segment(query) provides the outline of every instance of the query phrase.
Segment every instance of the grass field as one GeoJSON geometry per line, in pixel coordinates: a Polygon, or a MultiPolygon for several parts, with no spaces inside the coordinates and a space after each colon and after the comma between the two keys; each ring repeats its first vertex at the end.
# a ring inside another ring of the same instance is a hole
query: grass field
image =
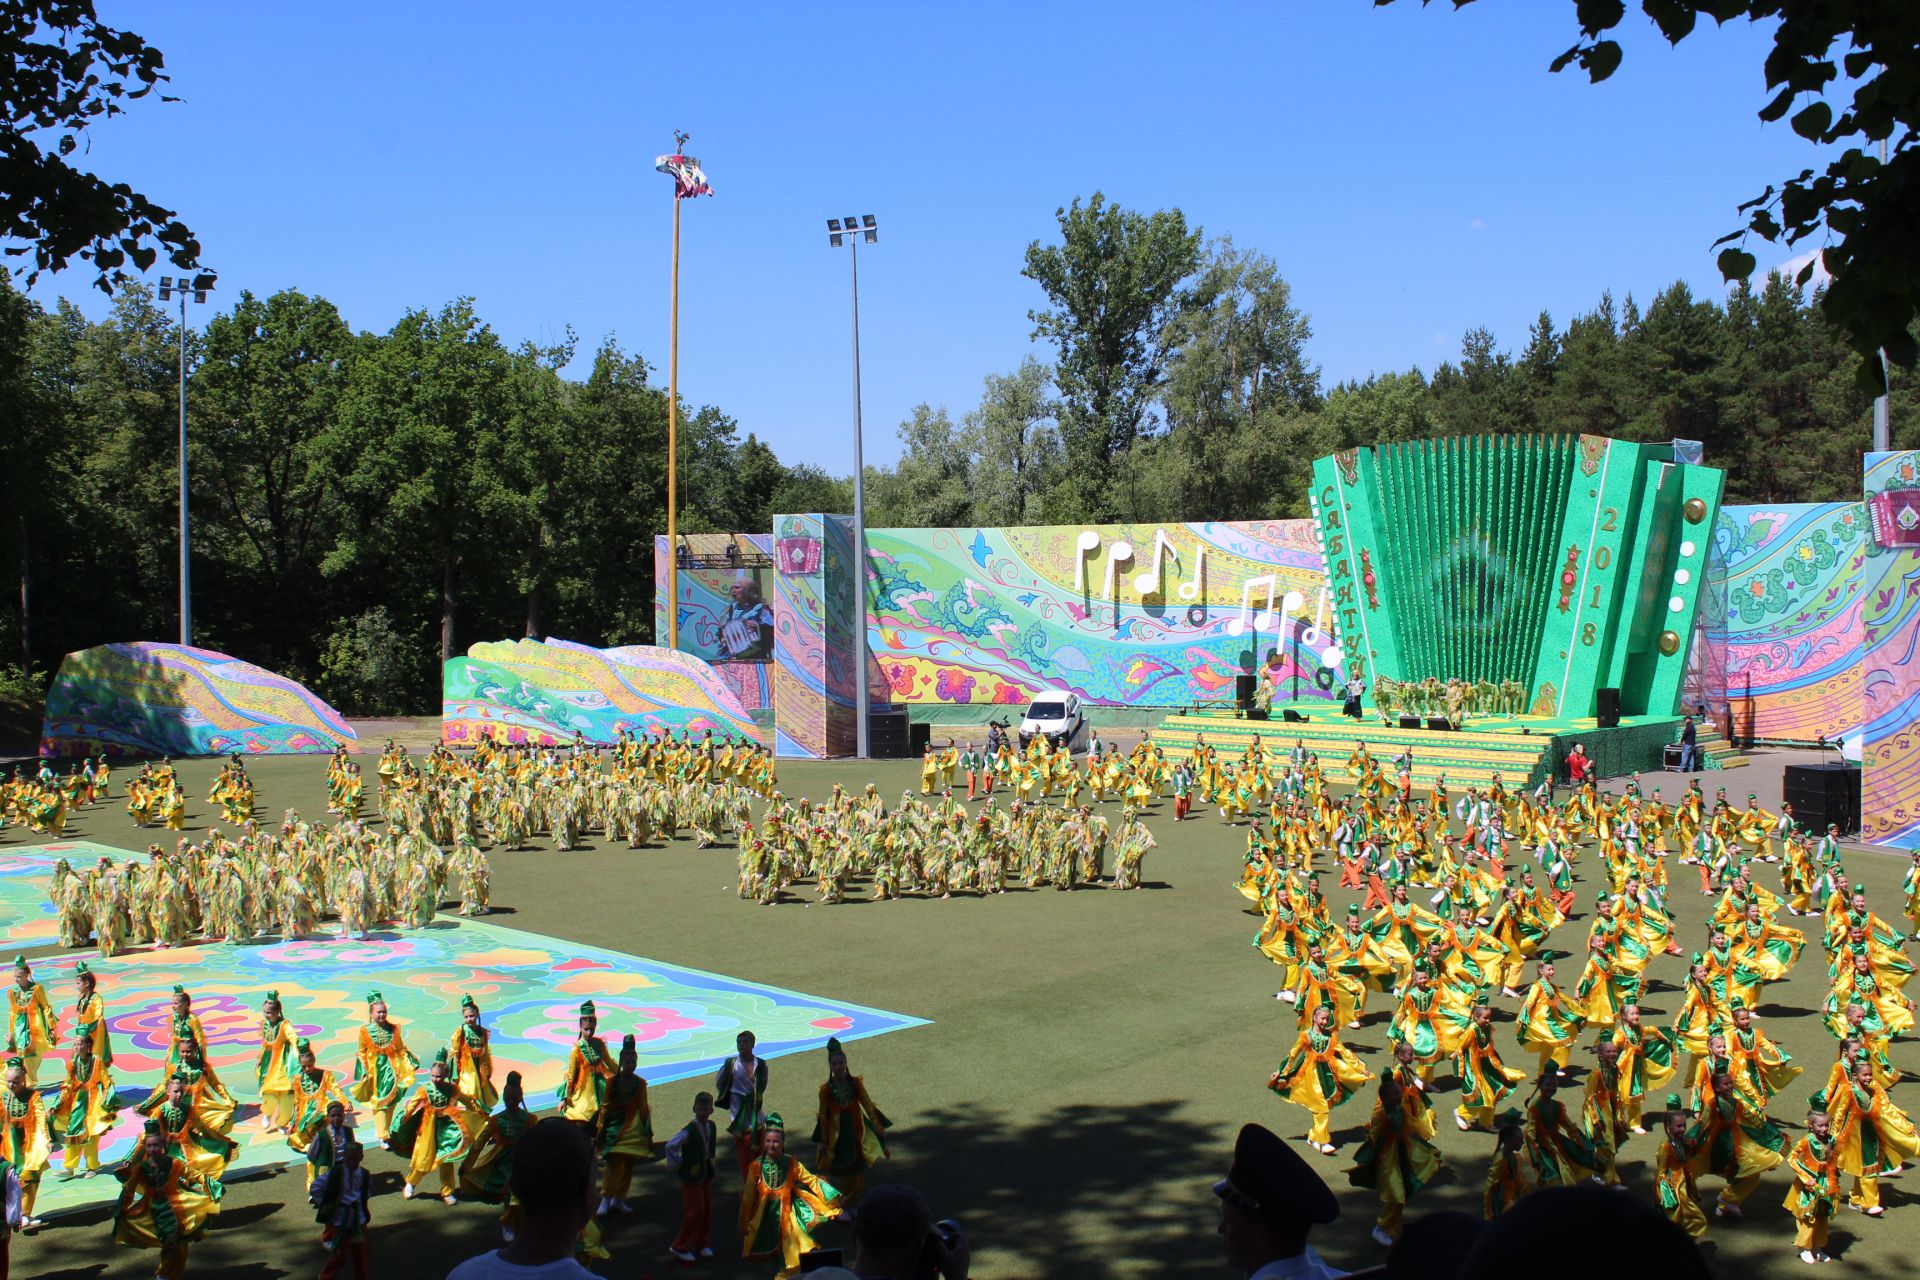
{"type": "MultiPolygon", "coordinates": [[[[1279,971],[1249,945],[1259,923],[1235,888],[1245,834],[1207,819],[1177,826],[1159,815],[1142,891],[1013,892],[1001,898],[757,907],[734,896],[734,850],[596,848],[561,854],[544,849],[493,856],[495,923],[929,1019],[931,1024],[852,1045],[853,1066],[894,1121],[894,1158],[869,1181],[906,1180],[970,1232],[976,1276],[1223,1276],[1210,1183],[1224,1171],[1238,1125],[1255,1119],[1298,1141],[1307,1117],[1263,1088],[1295,1034],[1293,1008],[1272,999],[1279,971]]],[[[298,1172],[233,1182],[214,1231],[192,1251],[194,1276],[267,1277],[313,1273],[321,1260],[298,1172]]],[[[400,1199],[399,1160],[375,1150],[374,1265],[382,1275],[432,1277],[497,1242],[493,1210],[400,1199]]],[[[1824,956],[1815,938],[1788,981],[1766,989],[1765,1028],[1807,1069],[1775,1112],[1796,1133],[1805,1096],[1823,1080],[1835,1047],[1814,1014],[1825,994],[1824,956]]],[[[147,1276],[155,1256],[115,1248],[105,1211],[87,1211],[12,1242],[14,1276],[147,1276]]],[[[1783,1175],[1774,1175],[1750,1198],[1744,1223],[1715,1227],[1708,1253],[1720,1275],[1795,1273],[1783,1175]]],[[[677,1269],[664,1249],[678,1218],[678,1194],[657,1166],[636,1176],[635,1215],[608,1224],[606,1275],[641,1277],[677,1269]]],[[[1334,1114],[1339,1156],[1308,1155],[1341,1196],[1343,1218],[1314,1237],[1329,1261],[1348,1268],[1378,1262],[1382,1251],[1366,1238],[1376,1203],[1343,1177],[1370,1103],[1361,1097],[1334,1114]]],[[[1920,1206],[1907,1181],[1887,1183],[1882,1221],[1842,1211],[1831,1247],[1859,1269],[1907,1272],[1920,1237],[1920,1206]]],[[[1410,1209],[1477,1209],[1491,1138],[1455,1130],[1447,1076],[1435,1084],[1448,1176],[1410,1209]]],[[[264,815],[323,816],[323,761],[280,757],[251,763],[264,815]]],[[[794,796],[873,781],[890,798],[918,779],[914,762],[782,764],[782,789],[794,796]]],[[[805,1138],[825,1058],[812,1055],[773,1062],[769,1103],[805,1138]]],[[[1847,865],[1881,915],[1898,921],[1904,858],[1859,849],[1847,865]]],[[[139,849],[160,833],[138,832],[117,804],[84,813],[67,835],[139,849]]],[[[1664,956],[1651,963],[1646,1004],[1663,1022],[1676,1004],[1682,961],[1664,956]]],[[[708,1275],[771,1276],[772,1265],[742,1262],[723,1208],[708,1275]]],[[[655,1130],[664,1136],[684,1121],[696,1080],[654,1090],[655,1130]]],[[[1634,1194],[1650,1197],[1654,1136],[1630,1139],[1619,1162],[1634,1194]]],[[[1706,898],[1675,893],[1682,946],[1702,945],[1706,898]]],[[[1374,1066],[1384,1059],[1386,1006],[1349,1041],[1374,1066]]],[[[1498,1002],[1502,1051],[1519,1066],[1531,1061],[1511,1041],[1512,1000],[1498,1002]]],[[[210,764],[183,765],[191,797],[205,797],[210,764]]],[[[1554,935],[1562,950],[1584,945],[1584,914],[1554,935]]],[[[1902,1084],[1893,1097],[1910,1111],[1920,1104],[1920,1087],[1902,1084]]],[[[1898,1065],[1920,1070],[1910,1042],[1894,1046],[1898,1065]]],[[[737,1183],[724,1168],[717,1200],[730,1206],[737,1183]]],[[[1692,868],[1674,867],[1676,889],[1693,883],[1692,868]]],[[[196,802],[189,825],[200,830],[211,816],[196,802]]],[[[19,846],[25,832],[5,830],[0,849],[19,846]]],[[[846,1233],[830,1226],[821,1241],[834,1246],[846,1233]]],[[[1336,917],[1352,895],[1332,892],[1336,917]]]]}

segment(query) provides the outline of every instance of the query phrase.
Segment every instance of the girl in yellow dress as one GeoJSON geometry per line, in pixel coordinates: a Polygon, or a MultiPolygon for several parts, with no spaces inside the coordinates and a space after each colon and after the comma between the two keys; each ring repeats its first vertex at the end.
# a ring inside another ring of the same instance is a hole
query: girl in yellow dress
{"type": "Polygon", "coordinates": [[[261,1127],[270,1131],[285,1131],[291,1122],[293,1113],[293,1076],[299,1069],[296,1037],[291,1023],[285,1019],[277,990],[268,990],[263,1001],[261,1016],[262,1047],[256,1066],[257,1083],[261,1098],[261,1127]]]}
{"type": "Polygon", "coordinates": [[[1347,1102],[1372,1075],[1361,1061],[1341,1043],[1331,1010],[1323,1006],[1313,1011],[1311,1026],[1301,1030],[1286,1059],[1270,1077],[1266,1086],[1284,1099],[1307,1110],[1312,1119],[1308,1137],[1308,1143],[1327,1155],[1336,1151],[1329,1135],[1330,1109],[1347,1102]]]}
{"type": "Polygon", "coordinates": [[[743,1259],[779,1258],[781,1265],[776,1277],[783,1278],[798,1274],[801,1255],[816,1247],[810,1230],[819,1223],[840,1216],[840,1191],[816,1176],[784,1151],[784,1124],[778,1113],[767,1113],[763,1119],[760,1157],[750,1164],[743,1187],[739,1217],[743,1259]]]}
{"type": "Polygon", "coordinates": [[[108,1069],[112,1066],[113,1059],[103,1000],[97,992],[97,977],[83,960],[75,965],[76,998],[74,1008],[74,1035],[77,1040],[85,1039],[92,1043],[94,1058],[108,1069]]]}
{"type": "MultiPolygon", "coordinates": [[[[287,1135],[288,1146],[305,1156],[314,1139],[326,1125],[326,1115],[329,1103],[339,1103],[343,1109],[352,1110],[352,1102],[331,1071],[317,1067],[313,1050],[308,1040],[302,1038],[296,1041],[297,1067],[292,1077],[290,1098],[291,1112],[287,1135]]],[[[314,1164],[307,1162],[309,1186],[314,1176],[314,1164]]]]}
{"type": "Polygon", "coordinates": [[[186,1162],[197,1173],[209,1182],[218,1182],[238,1149],[238,1144],[224,1137],[209,1125],[198,1110],[184,1078],[177,1075],[167,1082],[162,1099],[148,1111],[144,1103],[140,1109],[149,1114],[150,1123],[157,1126],[165,1137],[168,1153],[186,1162]]]}
{"type": "Polygon", "coordinates": [[[461,997],[462,1024],[453,1033],[450,1049],[455,1085],[482,1113],[490,1112],[500,1099],[494,1083],[489,1030],[481,1023],[479,1007],[469,994],[461,997]]]}
{"type": "Polygon", "coordinates": [[[1455,1068],[1459,1079],[1462,1098],[1455,1111],[1456,1125],[1463,1131],[1494,1128],[1495,1108],[1527,1077],[1524,1072],[1506,1067],[1500,1058],[1495,1043],[1491,1008],[1483,1002],[1471,1009],[1469,1026],[1454,1055],[1455,1068]]]}
{"type": "Polygon", "coordinates": [[[99,1141],[113,1126],[117,1112],[113,1079],[106,1065],[94,1053],[92,1039],[78,1039],[67,1065],[66,1081],[49,1116],[54,1130],[61,1136],[64,1145],[62,1181],[80,1174],[89,1178],[100,1172],[99,1141]]]}
{"type": "Polygon", "coordinates": [[[1885,1089],[1874,1080],[1871,1063],[1863,1060],[1855,1064],[1854,1075],[1846,1088],[1833,1090],[1826,1103],[1834,1138],[1840,1153],[1840,1169],[1855,1179],[1848,1203],[1871,1217],[1882,1217],[1878,1178],[1896,1173],[1905,1163],[1920,1159],[1920,1136],[1908,1116],[1889,1099],[1885,1089]]]}
{"type": "Polygon", "coordinates": [[[448,1205],[457,1203],[458,1172],[471,1149],[473,1137],[486,1118],[476,1111],[452,1083],[447,1050],[437,1051],[425,1081],[421,1082],[392,1131],[387,1146],[408,1161],[402,1196],[410,1200],[431,1174],[438,1173],[441,1200],[448,1205]]]}
{"type": "Polygon", "coordinates": [[[1707,1234],[1708,1222],[1700,1204],[1696,1177],[1692,1166],[1697,1153],[1697,1141],[1690,1128],[1691,1116],[1684,1108],[1680,1094],[1668,1094],[1662,1143],[1656,1155],[1656,1181],[1659,1203],[1666,1216],[1696,1241],[1707,1234]]]}
{"type": "Polygon", "coordinates": [[[13,962],[14,981],[7,989],[5,1052],[20,1060],[29,1086],[37,1083],[39,1066],[44,1056],[58,1043],[59,1035],[56,1016],[43,985],[33,979],[25,956],[17,955],[13,962]]]}
{"type": "Polygon", "coordinates": [[[167,1137],[157,1124],[150,1123],[143,1139],[142,1157],[124,1165],[118,1173],[124,1184],[114,1210],[115,1241],[123,1246],[160,1249],[160,1259],[155,1274],[158,1280],[178,1280],[185,1275],[188,1245],[201,1237],[210,1218],[218,1213],[221,1184],[209,1181],[184,1162],[168,1153],[167,1137]]]}
{"type": "Polygon", "coordinates": [[[354,1100],[367,1106],[374,1116],[376,1136],[383,1148],[388,1146],[394,1111],[414,1080],[419,1060],[405,1046],[400,1026],[388,1020],[388,1007],[378,990],[368,993],[369,1020],[360,1028],[354,1079],[350,1093],[354,1100]]]}
{"type": "Polygon", "coordinates": [[[657,1158],[652,1143],[651,1114],[646,1081],[636,1074],[637,1053],[634,1035],[624,1035],[616,1075],[608,1082],[595,1136],[595,1148],[604,1161],[603,1182],[599,1213],[632,1213],[628,1198],[634,1165],[657,1158]]]}
{"type": "Polygon", "coordinates": [[[0,1116],[0,1156],[12,1165],[21,1186],[22,1229],[40,1226],[42,1221],[33,1217],[33,1209],[42,1176],[50,1163],[50,1131],[43,1099],[27,1080],[24,1062],[18,1056],[7,1059],[4,1074],[4,1088],[0,1090],[0,1100],[4,1100],[4,1114],[0,1116]]]}
{"type": "Polygon", "coordinates": [[[1389,1247],[1400,1237],[1404,1208],[1413,1195],[1436,1175],[1442,1162],[1432,1140],[1432,1114],[1418,1090],[1404,1088],[1394,1074],[1381,1077],[1367,1138],[1357,1153],[1349,1178],[1352,1185],[1376,1190],[1382,1207],[1371,1233],[1376,1242],[1389,1247]]]}
{"type": "Polygon", "coordinates": [[[590,999],[579,1006],[578,1033],[559,1096],[560,1114],[567,1120],[592,1127],[598,1125],[608,1082],[616,1072],[616,1065],[609,1055],[604,1040],[597,1035],[597,1010],[590,999]]]}
{"type": "Polygon", "coordinates": [[[1582,1025],[1581,1015],[1572,1008],[1554,983],[1555,967],[1550,961],[1541,960],[1538,967],[1538,980],[1528,989],[1516,1022],[1516,1035],[1522,1047],[1538,1055],[1543,1074],[1549,1066],[1563,1073],[1582,1025]]]}
{"type": "Polygon", "coordinates": [[[842,1191],[847,1204],[859,1198],[867,1170],[888,1155],[884,1133],[892,1124],[867,1093],[863,1077],[851,1075],[845,1050],[838,1038],[830,1038],[827,1045],[829,1077],[820,1087],[813,1141],[816,1145],[816,1168],[842,1191]]]}

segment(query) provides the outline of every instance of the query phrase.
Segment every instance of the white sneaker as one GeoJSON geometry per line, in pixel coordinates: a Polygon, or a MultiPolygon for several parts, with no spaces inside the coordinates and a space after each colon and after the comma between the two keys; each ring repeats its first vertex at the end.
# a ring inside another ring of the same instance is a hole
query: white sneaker
{"type": "Polygon", "coordinates": [[[1819,1255],[1811,1250],[1803,1250],[1799,1252],[1799,1257],[1802,1262],[1808,1264],[1817,1264],[1820,1260],[1819,1255]]]}
{"type": "Polygon", "coordinates": [[[415,1197],[415,1186],[410,1182],[403,1183],[403,1198],[409,1200],[415,1197]]]}
{"type": "Polygon", "coordinates": [[[713,1250],[709,1247],[702,1247],[698,1252],[698,1256],[703,1259],[714,1257],[713,1250]]]}
{"type": "Polygon", "coordinates": [[[611,1208],[616,1212],[623,1215],[631,1215],[634,1211],[629,1202],[623,1199],[613,1199],[609,1202],[611,1208]]]}
{"type": "Polygon", "coordinates": [[[1385,1233],[1386,1232],[1376,1224],[1371,1231],[1371,1238],[1384,1247],[1391,1248],[1394,1243],[1393,1238],[1385,1233]]]}
{"type": "Polygon", "coordinates": [[[1279,993],[1279,998],[1284,1000],[1289,1003],[1297,1003],[1297,994],[1289,990],[1279,993]]]}
{"type": "Polygon", "coordinates": [[[672,1256],[685,1263],[693,1263],[695,1260],[695,1256],[692,1252],[675,1249],[670,1247],[669,1251],[672,1256]]]}

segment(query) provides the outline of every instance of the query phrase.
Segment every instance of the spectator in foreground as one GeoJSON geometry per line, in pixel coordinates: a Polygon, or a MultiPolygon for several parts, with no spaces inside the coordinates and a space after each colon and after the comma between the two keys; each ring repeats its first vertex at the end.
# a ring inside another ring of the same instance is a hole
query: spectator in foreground
{"type": "Polygon", "coordinates": [[[866,1191],[853,1222],[855,1255],[850,1269],[859,1280],[930,1280],[936,1273],[945,1280],[967,1280],[971,1250],[957,1223],[948,1220],[936,1224],[927,1203],[918,1191],[902,1185],[881,1185],[866,1191]]]}
{"type": "Polygon", "coordinates": [[[593,1153],[587,1136],[581,1129],[559,1117],[549,1117],[530,1125],[514,1146],[511,1179],[512,1197],[523,1213],[518,1233],[510,1243],[462,1262],[448,1274],[447,1280],[592,1280],[593,1274],[575,1259],[576,1241],[593,1216],[598,1200],[593,1153]]]}
{"type": "Polygon", "coordinates": [[[1458,1280],[1536,1280],[1551,1275],[1556,1280],[1618,1280],[1627,1258],[1629,1271],[1666,1280],[1707,1280],[1710,1274],[1691,1238],[1646,1201],[1589,1182],[1577,1186],[1545,1188],[1525,1197],[1486,1225],[1458,1269],[1458,1280]],[[1605,1242],[1605,1247],[1580,1247],[1580,1242],[1605,1242]]]}
{"type": "Polygon", "coordinates": [[[1332,1223],[1340,1213],[1334,1195],[1323,1180],[1285,1142],[1261,1125],[1248,1124],[1240,1131],[1228,1176],[1212,1188],[1221,1202],[1219,1233],[1224,1239],[1228,1264],[1252,1280],[1326,1280],[1346,1274],[1327,1265],[1306,1241],[1312,1226],[1332,1223]]]}

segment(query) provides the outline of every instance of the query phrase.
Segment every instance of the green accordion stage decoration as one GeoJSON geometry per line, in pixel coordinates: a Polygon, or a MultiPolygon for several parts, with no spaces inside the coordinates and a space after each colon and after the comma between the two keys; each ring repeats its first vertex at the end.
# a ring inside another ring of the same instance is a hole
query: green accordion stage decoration
{"type": "Polygon", "coordinates": [[[1528,714],[1590,717],[1600,688],[1619,688],[1624,715],[1672,715],[1678,706],[1724,473],[1675,457],[1698,456],[1684,444],[1644,445],[1587,435],[1457,437],[1354,449],[1316,460],[1312,508],[1330,585],[1336,628],[1349,672],[1366,680],[1486,682],[1522,691],[1528,714]]]}

